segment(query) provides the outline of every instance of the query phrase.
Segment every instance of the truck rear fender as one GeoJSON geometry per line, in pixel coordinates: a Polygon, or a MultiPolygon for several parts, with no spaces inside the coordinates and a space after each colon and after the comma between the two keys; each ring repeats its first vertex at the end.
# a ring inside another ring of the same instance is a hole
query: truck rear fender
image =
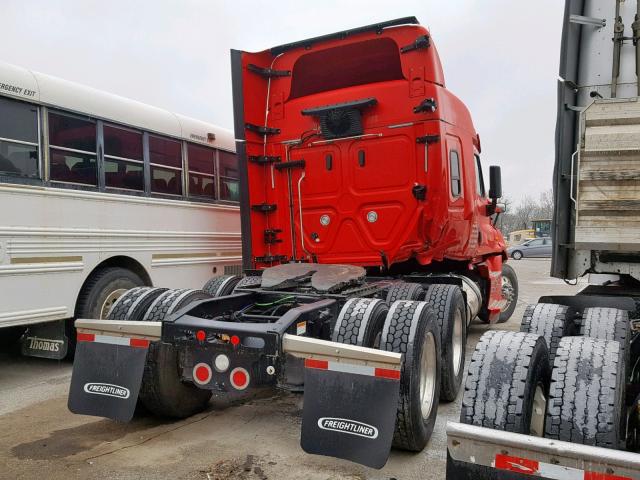
{"type": "Polygon", "coordinates": [[[139,393],[149,344],[160,339],[161,329],[161,322],[114,321],[104,320],[88,320],[78,319],[75,323],[77,331],[77,345],[74,362],[68,404],[69,409],[72,413],[104,417],[123,422],[131,421],[134,413],[139,393]]]}
{"type": "Polygon", "coordinates": [[[305,391],[301,439],[301,447],[308,453],[323,455],[346,459],[375,468],[382,468],[388,459],[394,432],[400,382],[401,354],[287,334],[283,335],[283,351],[305,361],[305,391]]]}

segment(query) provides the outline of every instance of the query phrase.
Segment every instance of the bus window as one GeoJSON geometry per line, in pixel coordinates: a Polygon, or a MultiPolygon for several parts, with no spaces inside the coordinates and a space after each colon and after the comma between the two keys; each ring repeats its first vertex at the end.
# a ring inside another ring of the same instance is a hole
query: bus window
{"type": "Polygon", "coordinates": [[[96,136],[96,126],[95,122],[57,113],[50,112],[48,116],[49,130],[49,165],[50,179],[54,181],[92,185],[97,187],[96,136]]]}
{"type": "Polygon", "coordinates": [[[36,106],[25,103],[4,98],[0,98],[0,174],[24,177],[39,178],[39,173],[38,110],[36,106]]]}
{"type": "Polygon", "coordinates": [[[151,178],[151,192],[178,195],[182,195],[182,146],[181,142],[162,137],[149,135],[149,151],[151,178]]]}
{"type": "Polygon", "coordinates": [[[142,134],[139,132],[110,125],[104,125],[104,143],[105,155],[104,166],[106,187],[144,191],[142,134]]]}
{"type": "Polygon", "coordinates": [[[211,148],[198,146],[193,144],[188,144],[189,193],[190,196],[206,197],[212,199],[216,199],[215,176],[215,161],[216,151],[211,148]]]}
{"type": "Polygon", "coordinates": [[[220,200],[239,201],[238,161],[236,154],[220,150],[219,153],[219,165],[220,187],[220,200]]]}

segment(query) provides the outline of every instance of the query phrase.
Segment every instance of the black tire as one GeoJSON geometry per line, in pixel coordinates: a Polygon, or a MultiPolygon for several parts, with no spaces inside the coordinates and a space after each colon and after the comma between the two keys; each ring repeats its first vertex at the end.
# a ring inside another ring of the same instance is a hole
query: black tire
{"type": "Polygon", "coordinates": [[[138,287],[128,291],[118,299],[111,309],[107,317],[108,320],[142,320],[144,315],[151,304],[154,300],[169,289],[165,288],[142,287],[138,287]]]}
{"type": "MultiPolygon", "coordinates": [[[[159,342],[152,342],[149,347],[139,398],[144,407],[153,414],[163,417],[185,418],[201,411],[207,407],[212,394],[211,390],[201,389],[191,383],[181,382],[180,368],[177,348],[170,344],[159,342]]],[[[166,317],[192,302],[212,297],[202,290],[168,290],[157,297],[144,315],[144,321],[161,321],[166,317]]]]}
{"type": "Polygon", "coordinates": [[[234,287],[233,293],[237,293],[238,290],[244,288],[256,288],[261,286],[261,276],[243,276],[240,280],[234,287]]]}
{"type": "MultiPolygon", "coordinates": [[[[460,420],[463,423],[511,432],[526,434],[532,433],[531,424],[534,411],[534,397],[539,386],[542,394],[546,395],[548,390],[550,374],[549,358],[546,343],[541,336],[523,332],[501,331],[488,331],[480,338],[468,367],[462,404],[460,420]]],[[[540,422],[535,434],[542,435],[544,423],[544,403],[538,413],[540,422]]]]}
{"type": "Polygon", "coordinates": [[[523,255],[522,251],[518,250],[514,250],[511,255],[511,257],[515,260],[520,260],[522,259],[524,255],[523,255]]]}
{"type": "Polygon", "coordinates": [[[510,294],[509,302],[501,313],[497,323],[505,323],[510,319],[514,312],[517,305],[519,290],[517,275],[511,266],[507,264],[502,264],[502,271],[503,283],[502,290],[504,299],[510,294]],[[511,286],[511,291],[507,292],[509,288],[505,280],[508,281],[511,286]]]}
{"type": "Polygon", "coordinates": [[[520,331],[540,335],[546,340],[549,352],[550,364],[553,364],[555,354],[561,339],[565,336],[570,336],[575,335],[576,331],[575,319],[576,313],[573,308],[561,305],[553,304],[533,304],[527,306],[523,315],[520,331]]]}
{"type": "MultiPolygon", "coordinates": [[[[117,301],[117,297],[113,299],[115,303],[108,305],[111,295],[120,290],[129,290],[145,284],[141,277],[130,270],[118,267],[107,267],[93,273],[86,281],[78,297],[75,312],[75,318],[96,319],[106,318],[109,311],[117,301]]],[[[67,321],[67,333],[69,344],[67,358],[73,358],[76,345],[76,333],[73,325],[74,319],[67,321]]]]}
{"type": "Polygon", "coordinates": [[[461,387],[464,372],[466,336],[466,307],[463,295],[459,287],[455,285],[443,284],[433,284],[428,289],[424,300],[433,307],[435,312],[440,334],[441,354],[442,359],[441,366],[441,378],[440,401],[450,402],[455,400],[461,387]],[[456,339],[461,343],[457,346],[453,344],[456,339]]]}
{"type": "Polygon", "coordinates": [[[403,354],[400,384],[400,390],[393,444],[397,448],[413,451],[421,451],[426,445],[432,434],[438,409],[441,371],[440,336],[434,311],[427,303],[416,301],[397,301],[392,304],[385,320],[382,334],[381,349],[403,354]],[[431,372],[431,381],[429,387],[431,401],[429,409],[423,415],[420,387],[421,374],[431,372]],[[428,355],[429,368],[428,372],[422,372],[423,355],[428,355]]]}
{"type": "Polygon", "coordinates": [[[398,282],[393,284],[387,291],[386,302],[390,305],[396,301],[401,300],[423,300],[425,293],[424,289],[421,284],[398,282]]]}
{"type": "Polygon", "coordinates": [[[570,442],[607,448],[623,448],[626,417],[623,413],[624,405],[624,376],[625,366],[624,359],[620,354],[620,344],[614,341],[600,340],[584,337],[565,337],[561,340],[554,360],[545,426],[545,437],[570,442]]]}
{"type": "Polygon", "coordinates": [[[352,298],[347,301],[341,310],[335,325],[331,339],[335,342],[372,348],[379,348],[382,330],[388,311],[388,307],[386,303],[380,299],[362,298],[352,298]]]}
{"type": "Polygon", "coordinates": [[[625,375],[630,374],[629,370],[631,366],[630,355],[630,342],[631,334],[629,316],[627,311],[614,308],[596,307],[591,308],[586,308],[583,313],[580,329],[580,335],[600,340],[607,340],[618,341],[620,344],[620,353],[624,360],[626,369],[625,375]]]}
{"type": "Polygon", "coordinates": [[[237,275],[221,275],[210,279],[203,287],[202,290],[208,293],[213,297],[220,297],[230,295],[233,291],[235,287],[241,279],[241,277],[237,275]]]}

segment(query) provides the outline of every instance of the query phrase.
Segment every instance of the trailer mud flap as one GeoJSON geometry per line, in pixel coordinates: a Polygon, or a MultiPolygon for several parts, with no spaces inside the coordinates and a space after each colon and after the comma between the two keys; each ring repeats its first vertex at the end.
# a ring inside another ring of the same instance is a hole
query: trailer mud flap
{"type": "Polygon", "coordinates": [[[301,442],[302,449],[308,453],[341,458],[379,469],[386,464],[390,451],[394,432],[399,390],[400,371],[321,360],[305,359],[305,387],[301,442]]]}
{"type": "Polygon", "coordinates": [[[104,417],[128,423],[133,417],[140,389],[149,341],[141,339],[79,333],[74,363],[68,402],[68,408],[72,413],[104,417]]]}

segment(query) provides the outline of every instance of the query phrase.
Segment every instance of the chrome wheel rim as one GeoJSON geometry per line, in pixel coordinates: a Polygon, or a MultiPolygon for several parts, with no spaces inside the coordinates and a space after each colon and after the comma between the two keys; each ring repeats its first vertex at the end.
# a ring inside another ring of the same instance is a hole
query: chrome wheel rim
{"type": "Polygon", "coordinates": [[[424,420],[428,419],[433,409],[436,383],[437,368],[436,349],[436,343],[432,331],[426,334],[423,344],[420,365],[420,391],[421,413],[424,420]]]}
{"type": "Polygon", "coordinates": [[[513,285],[510,279],[503,275],[502,278],[502,295],[504,300],[506,300],[506,303],[502,311],[508,310],[514,300],[515,292],[513,285]]]}
{"type": "Polygon", "coordinates": [[[452,342],[453,350],[452,348],[453,360],[453,369],[454,377],[457,377],[462,367],[461,362],[462,362],[463,336],[463,320],[461,311],[457,309],[454,318],[454,324],[452,342]]]}
{"type": "Polygon", "coordinates": [[[546,400],[543,387],[540,383],[537,383],[534,394],[531,418],[530,423],[530,434],[534,436],[542,437],[544,433],[544,425],[546,405],[546,400]]]}
{"type": "Polygon", "coordinates": [[[100,319],[106,318],[110,310],[113,305],[128,289],[117,289],[110,293],[105,300],[102,305],[100,312],[100,319]]]}

